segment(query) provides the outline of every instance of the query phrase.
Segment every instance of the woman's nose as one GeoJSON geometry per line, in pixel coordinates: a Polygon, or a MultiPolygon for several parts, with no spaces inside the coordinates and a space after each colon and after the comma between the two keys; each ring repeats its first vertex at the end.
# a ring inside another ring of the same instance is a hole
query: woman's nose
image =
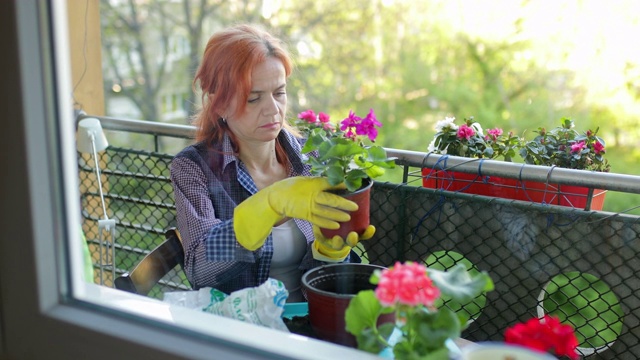
{"type": "Polygon", "coordinates": [[[279,110],[278,101],[272,96],[271,96],[268,101],[265,102],[265,108],[263,111],[264,115],[268,116],[272,116],[278,114],[279,110]]]}

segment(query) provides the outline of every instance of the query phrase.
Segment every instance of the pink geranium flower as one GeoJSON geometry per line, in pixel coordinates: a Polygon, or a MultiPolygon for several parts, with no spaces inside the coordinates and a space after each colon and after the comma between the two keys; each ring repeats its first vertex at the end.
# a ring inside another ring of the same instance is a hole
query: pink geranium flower
{"type": "Polygon", "coordinates": [[[447,271],[427,267],[422,263],[408,261],[404,263],[397,262],[391,267],[375,271],[369,280],[377,286],[374,291],[366,289],[358,292],[345,311],[345,323],[347,331],[356,336],[359,348],[371,352],[378,353],[381,348],[391,347],[396,358],[406,358],[419,359],[448,357],[449,351],[446,340],[459,338],[461,330],[468,324],[468,318],[463,311],[458,312],[445,305],[449,300],[455,303],[465,303],[493,289],[493,283],[487,273],[483,271],[475,274],[470,273],[463,264],[457,264],[447,271]],[[393,343],[386,342],[391,326],[398,337],[393,343]],[[382,316],[385,316],[385,324],[380,322],[382,316]],[[389,323],[391,315],[395,319],[389,323]]]}
{"type": "Polygon", "coordinates": [[[330,120],[330,116],[327,114],[323,112],[320,112],[318,116],[318,118],[321,123],[325,123],[325,124],[329,122],[330,120]]]}
{"type": "Polygon", "coordinates": [[[402,264],[398,262],[392,267],[384,270],[381,273],[378,285],[375,291],[376,296],[383,306],[392,306],[397,303],[402,305],[415,306],[419,304],[429,307],[433,305],[440,295],[440,290],[433,283],[427,274],[427,268],[423,265],[416,263],[410,263],[402,264]]]}
{"type": "Polygon", "coordinates": [[[366,117],[363,120],[362,118],[360,123],[356,125],[356,131],[357,135],[367,136],[373,143],[377,137],[378,133],[376,127],[382,127],[382,125],[377,119],[372,109],[371,108],[366,117]]]}
{"type": "Polygon", "coordinates": [[[309,123],[314,123],[318,120],[317,119],[315,112],[312,110],[307,110],[298,114],[298,118],[304,120],[309,123]]]}
{"type": "Polygon", "coordinates": [[[358,117],[351,109],[348,116],[348,117],[342,120],[340,124],[340,129],[345,132],[345,137],[355,140],[356,134],[357,136],[356,128],[363,118],[358,117]]]}
{"type": "Polygon", "coordinates": [[[321,176],[326,177],[331,185],[336,185],[344,183],[349,191],[355,191],[361,187],[365,178],[373,179],[383,175],[386,169],[391,169],[395,167],[395,158],[387,158],[385,149],[375,144],[367,144],[367,140],[374,141],[378,134],[378,128],[383,125],[376,119],[375,112],[371,109],[365,118],[358,117],[351,109],[348,116],[337,124],[331,121],[329,114],[322,112],[316,113],[312,110],[307,110],[300,113],[294,123],[302,136],[306,138],[302,150],[303,155],[316,151],[314,156],[308,157],[305,163],[310,165],[311,173],[315,176],[321,176]]]}
{"type": "Polygon", "coordinates": [[[461,139],[465,139],[468,140],[475,134],[475,130],[471,127],[466,125],[467,124],[462,124],[458,129],[456,136],[461,139]]]}

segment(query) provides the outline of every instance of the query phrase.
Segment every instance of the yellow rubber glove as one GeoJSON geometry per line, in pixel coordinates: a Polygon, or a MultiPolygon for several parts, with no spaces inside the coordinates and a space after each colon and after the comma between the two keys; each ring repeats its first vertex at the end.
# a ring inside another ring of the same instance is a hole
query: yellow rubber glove
{"type": "Polygon", "coordinates": [[[372,225],[369,225],[360,237],[357,232],[350,232],[345,239],[337,235],[330,239],[325,238],[318,227],[313,226],[313,229],[315,240],[312,245],[312,250],[314,259],[327,262],[342,262],[349,255],[351,248],[356,246],[360,241],[371,239],[375,233],[376,228],[372,225]]]}
{"type": "Polygon", "coordinates": [[[330,229],[339,229],[339,222],[349,221],[350,217],[348,212],[358,210],[357,204],[342,197],[323,190],[340,188],[331,186],[326,178],[318,177],[292,177],[277,182],[259,191],[238,205],[234,210],[234,228],[237,240],[242,246],[252,251],[262,246],[274,225],[286,217],[303,219],[319,227],[330,229]]]}

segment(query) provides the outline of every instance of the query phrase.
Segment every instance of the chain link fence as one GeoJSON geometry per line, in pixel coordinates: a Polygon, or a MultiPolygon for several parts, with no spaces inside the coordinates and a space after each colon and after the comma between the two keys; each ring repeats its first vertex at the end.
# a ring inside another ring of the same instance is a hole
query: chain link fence
{"type": "MultiPolygon", "coordinates": [[[[468,304],[447,304],[468,311],[473,321],[462,337],[474,341],[501,341],[506,327],[545,314],[552,314],[573,325],[580,343],[579,352],[588,359],[640,359],[640,276],[640,217],[497,198],[424,188],[419,167],[407,166],[403,184],[376,183],[372,191],[371,222],[378,228],[375,237],[357,247],[364,261],[389,267],[397,261],[418,261],[434,267],[447,268],[459,262],[466,264],[470,271],[488,271],[495,284],[495,290],[468,304]]],[[[132,269],[144,255],[163,241],[165,230],[175,226],[175,211],[169,173],[172,155],[156,152],[110,147],[99,155],[108,216],[117,222],[115,241],[115,276],[132,269]]],[[[79,154],[83,228],[92,253],[97,282],[99,272],[112,272],[113,260],[100,261],[97,220],[103,215],[92,159],[79,154]]],[[[164,292],[190,289],[182,269],[175,269],[148,294],[159,299],[164,292]]],[[[112,279],[105,275],[104,285],[111,286],[112,279]]]]}

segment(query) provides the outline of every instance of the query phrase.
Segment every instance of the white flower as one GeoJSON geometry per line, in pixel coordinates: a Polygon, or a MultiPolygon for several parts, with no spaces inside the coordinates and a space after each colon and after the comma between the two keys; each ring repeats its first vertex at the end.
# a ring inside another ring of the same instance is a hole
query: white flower
{"type": "Polygon", "coordinates": [[[427,151],[430,152],[435,152],[437,150],[435,146],[435,138],[434,138],[429,145],[427,151]]]}
{"type": "Polygon", "coordinates": [[[476,122],[475,122],[471,124],[471,127],[475,129],[477,133],[481,136],[484,136],[483,131],[483,130],[480,124],[476,122]]]}
{"type": "Polygon", "coordinates": [[[458,126],[454,124],[455,118],[456,117],[445,117],[445,119],[441,120],[436,123],[435,128],[436,132],[441,132],[443,129],[448,128],[454,131],[458,131],[458,126]]]}

